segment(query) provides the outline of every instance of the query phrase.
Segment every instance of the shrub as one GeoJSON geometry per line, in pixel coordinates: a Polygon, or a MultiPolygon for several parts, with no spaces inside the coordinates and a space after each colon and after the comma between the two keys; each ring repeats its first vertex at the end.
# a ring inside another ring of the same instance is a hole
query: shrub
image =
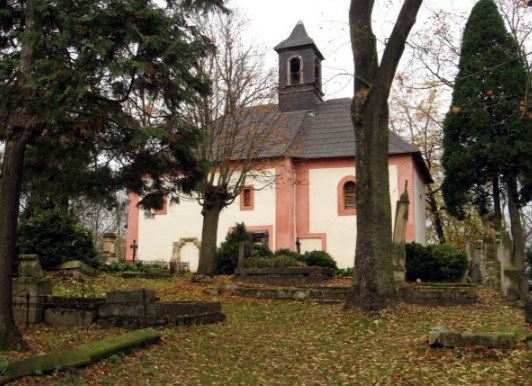
{"type": "Polygon", "coordinates": [[[314,266],[330,268],[337,270],[337,266],[336,262],[331,255],[324,251],[319,251],[315,250],[315,251],[306,252],[302,257],[302,261],[309,266],[314,266]]]}
{"type": "Polygon", "coordinates": [[[354,272],[354,268],[353,267],[349,267],[347,268],[341,268],[337,269],[336,274],[339,277],[352,277],[354,272]]]}
{"type": "MultiPolygon", "coordinates": [[[[246,229],[244,223],[237,223],[233,231],[228,233],[224,242],[221,244],[216,253],[215,260],[215,275],[229,275],[233,274],[238,264],[239,252],[239,246],[240,242],[246,242],[251,243],[251,234],[246,229]]],[[[268,257],[272,254],[268,247],[263,245],[253,244],[252,257],[268,257]]]]}
{"type": "Polygon", "coordinates": [[[146,272],[146,268],[141,261],[133,263],[122,262],[118,262],[107,264],[103,264],[100,266],[100,270],[108,272],[146,272]]]}
{"type": "Polygon", "coordinates": [[[414,281],[418,279],[425,281],[456,281],[462,279],[467,269],[468,265],[467,256],[465,252],[449,245],[433,245],[426,247],[416,243],[410,243],[405,245],[406,253],[406,279],[409,281],[414,281]]]}
{"type": "Polygon", "coordinates": [[[468,261],[466,252],[455,247],[443,244],[444,245],[432,245],[428,247],[430,252],[436,261],[439,267],[439,281],[457,281],[462,279],[468,267],[468,261]]]}
{"type": "Polygon", "coordinates": [[[301,261],[302,261],[302,255],[297,252],[291,250],[287,248],[283,248],[276,250],[274,253],[274,255],[281,255],[291,257],[296,260],[301,261]]]}
{"type": "Polygon", "coordinates": [[[23,254],[38,254],[43,268],[47,270],[54,269],[64,262],[70,260],[80,260],[85,263],[94,267],[98,267],[97,254],[92,241],[92,237],[90,232],[79,225],[75,217],[60,210],[53,209],[38,211],[27,217],[23,216],[18,229],[18,237],[17,241],[18,253],[23,254]]]}
{"type": "Polygon", "coordinates": [[[437,270],[435,259],[429,251],[428,248],[418,243],[413,242],[405,244],[406,259],[405,263],[406,275],[406,281],[415,281],[418,279],[425,281],[433,281],[437,280],[435,274],[437,270]]]}
{"type": "Polygon", "coordinates": [[[253,249],[251,253],[252,258],[253,257],[269,257],[273,256],[273,254],[270,249],[266,245],[258,244],[253,244],[253,249]]]}
{"type": "Polygon", "coordinates": [[[251,268],[276,268],[293,267],[298,265],[298,260],[297,260],[291,256],[281,255],[275,255],[267,257],[252,257],[246,261],[246,267],[251,268]]]}

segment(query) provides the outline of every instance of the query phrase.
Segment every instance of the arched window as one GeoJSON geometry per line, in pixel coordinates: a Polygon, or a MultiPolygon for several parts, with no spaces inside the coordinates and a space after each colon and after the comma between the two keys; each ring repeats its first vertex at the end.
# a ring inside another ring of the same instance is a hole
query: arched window
{"type": "Polygon", "coordinates": [[[289,60],[289,84],[294,85],[302,83],[302,59],[299,57],[294,57],[289,60]]]}
{"type": "Polygon", "coordinates": [[[356,215],[356,180],[354,176],[346,176],[340,180],[337,187],[338,205],[338,216],[345,216],[356,215]]]}

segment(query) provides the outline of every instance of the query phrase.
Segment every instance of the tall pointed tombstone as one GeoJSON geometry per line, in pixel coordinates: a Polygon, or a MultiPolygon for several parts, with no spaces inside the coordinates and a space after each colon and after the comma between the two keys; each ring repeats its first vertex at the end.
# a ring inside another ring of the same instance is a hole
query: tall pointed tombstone
{"type": "Polygon", "coordinates": [[[404,191],[397,202],[394,228],[393,233],[393,260],[394,280],[397,282],[405,282],[405,263],[406,259],[405,244],[405,235],[408,218],[409,202],[409,198],[407,188],[407,182],[406,180],[404,191]]]}

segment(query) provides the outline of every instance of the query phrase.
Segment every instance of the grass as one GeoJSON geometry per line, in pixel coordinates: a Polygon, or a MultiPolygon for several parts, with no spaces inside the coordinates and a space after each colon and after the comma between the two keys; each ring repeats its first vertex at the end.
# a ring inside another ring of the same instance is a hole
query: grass
{"type": "MultiPolygon", "coordinates": [[[[227,294],[208,296],[203,291],[208,284],[191,282],[185,277],[160,280],[124,279],[103,275],[97,278],[84,279],[54,278],[54,295],[90,293],[101,297],[107,289],[153,288],[162,300],[221,300],[228,321],[220,324],[161,328],[162,340],[160,344],[105,360],[89,367],[40,377],[28,377],[13,383],[20,385],[524,385],[532,385],[532,358],[522,342],[516,350],[502,350],[478,348],[432,349],[427,344],[430,327],[441,325],[458,331],[497,332],[515,332],[521,341],[532,331],[525,323],[523,309],[501,299],[496,293],[484,288],[477,289],[482,302],[472,306],[428,307],[400,304],[394,309],[372,314],[343,311],[340,305],[239,298],[227,294]]],[[[11,358],[71,348],[83,343],[125,332],[118,329],[68,329],[37,325],[26,330],[19,326],[33,351],[22,353],[7,353],[11,358]]]]}

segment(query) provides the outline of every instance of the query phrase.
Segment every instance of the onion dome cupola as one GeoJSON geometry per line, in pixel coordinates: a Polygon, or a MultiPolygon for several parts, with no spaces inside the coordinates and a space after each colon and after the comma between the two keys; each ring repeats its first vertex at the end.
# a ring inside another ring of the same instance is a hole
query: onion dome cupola
{"type": "Polygon", "coordinates": [[[279,103],[279,108],[281,112],[285,112],[307,110],[315,110],[316,105],[323,100],[321,72],[321,62],[324,58],[314,42],[308,35],[306,30],[302,21],[299,21],[288,38],[277,45],[274,49],[279,55],[279,85],[278,89],[279,103]]]}

